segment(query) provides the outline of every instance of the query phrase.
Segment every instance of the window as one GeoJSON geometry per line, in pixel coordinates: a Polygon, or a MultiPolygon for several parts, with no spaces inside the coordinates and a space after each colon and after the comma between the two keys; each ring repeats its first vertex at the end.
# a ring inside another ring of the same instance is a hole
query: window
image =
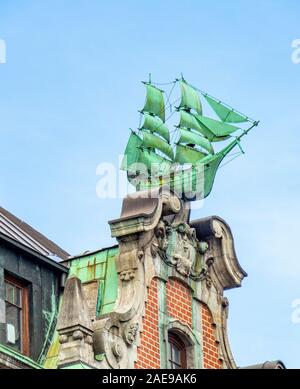
{"type": "Polygon", "coordinates": [[[19,351],[25,355],[29,355],[29,334],[28,311],[28,287],[18,280],[6,274],[5,279],[5,290],[6,324],[6,345],[19,351]]]}
{"type": "Polygon", "coordinates": [[[185,369],[187,364],[186,363],[186,348],[185,343],[181,340],[179,336],[172,332],[168,332],[168,339],[170,355],[170,359],[169,360],[171,369],[185,369]]]}

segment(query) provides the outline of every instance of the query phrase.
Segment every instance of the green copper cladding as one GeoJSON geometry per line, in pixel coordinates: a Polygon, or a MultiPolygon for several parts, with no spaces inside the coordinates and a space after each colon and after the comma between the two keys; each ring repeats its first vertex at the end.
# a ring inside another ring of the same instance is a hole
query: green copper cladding
{"type": "Polygon", "coordinates": [[[174,157],[173,151],[169,143],[164,140],[161,138],[151,133],[144,130],[140,130],[143,135],[143,137],[142,146],[148,148],[155,148],[159,150],[167,156],[172,160],[174,157]]]}
{"type": "Polygon", "coordinates": [[[201,103],[200,98],[196,90],[185,82],[186,81],[180,81],[181,93],[181,97],[180,108],[187,109],[191,109],[195,110],[198,114],[202,115],[202,107],[201,103]]]}
{"type": "MultiPolygon", "coordinates": [[[[29,357],[25,356],[19,352],[15,350],[10,347],[5,346],[1,344],[0,345],[0,352],[9,358],[16,359],[20,364],[24,365],[23,370],[24,368],[33,369],[43,369],[43,366],[36,362],[32,359],[29,357]]],[[[4,384],[3,387],[5,386],[4,384]]]]}
{"type": "Polygon", "coordinates": [[[186,130],[182,128],[179,128],[180,133],[180,137],[179,142],[182,144],[192,144],[197,145],[201,147],[209,153],[214,154],[214,151],[210,141],[201,135],[194,132],[190,130],[186,130]]]}
{"type": "Polygon", "coordinates": [[[168,143],[170,140],[170,134],[168,129],[164,123],[159,117],[151,115],[147,113],[144,113],[144,122],[141,129],[145,129],[151,131],[152,133],[156,133],[163,137],[168,143]]]}
{"type": "Polygon", "coordinates": [[[143,113],[147,113],[155,115],[160,118],[164,123],[165,119],[165,107],[164,102],[163,91],[157,88],[153,85],[149,83],[144,83],[146,87],[147,94],[146,97],[146,101],[144,107],[142,111],[143,113]]]}
{"type": "Polygon", "coordinates": [[[203,93],[203,97],[204,96],[206,100],[214,111],[223,122],[232,123],[240,123],[247,122],[249,118],[245,116],[240,114],[232,109],[227,107],[221,102],[203,93]]]}
{"type": "MultiPolygon", "coordinates": [[[[67,261],[70,269],[68,277],[77,276],[82,283],[83,287],[84,288],[94,282],[98,287],[93,306],[95,310],[94,312],[95,316],[106,315],[113,311],[117,299],[118,283],[118,276],[115,262],[116,258],[119,254],[119,246],[114,246],[112,247],[106,248],[93,252],[89,252],[80,256],[71,258],[67,261]]],[[[51,339],[51,344],[49,348],[44,362],[42,367],[49,369],[56,369],[58,364],[58,356],[60,349],[59,335],[56,329],[51,339]]]]}

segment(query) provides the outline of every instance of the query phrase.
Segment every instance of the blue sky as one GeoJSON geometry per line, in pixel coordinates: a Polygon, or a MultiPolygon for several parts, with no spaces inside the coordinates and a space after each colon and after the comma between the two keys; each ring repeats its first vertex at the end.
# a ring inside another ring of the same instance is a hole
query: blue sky
{"type": "Polygon", "coordinates": [[[187,80],[262,122],[260,127],[251,133],[243,143],[246,154],[220,170],[211,195],[205,201],[203,208],[193,211],[193,219],[217,213],[231,225],[240,262],[248,274],[242,287],[226,293],[230,300],[229,337],[237,364],[241,366],[281,358],[289,368],[300,367],[300,324],[291,323],[292,302],[300,296],[300,260],[298,242],[300,139],[300,66],[291,61],[292,41],[300,37],[299,21],[300,5],[297,0],[217,1],[110,1],[80,0],[14,1],[2,0],[0,4],[0,38],[6,41],[6,64],[0,64],[0,201],[1,205],[25,220],[73,254],[113,244],[107,221],[120,215],[121,199],[102,200],[96,196],[96,167],[101,161],[116,163],[126,144],[129,127],[136,127],[138,123],[137,109],[141,109],[144,99],[144,89],[140,83],[150,72],[157,83],[171,81],[182,72],[187,80]]]}

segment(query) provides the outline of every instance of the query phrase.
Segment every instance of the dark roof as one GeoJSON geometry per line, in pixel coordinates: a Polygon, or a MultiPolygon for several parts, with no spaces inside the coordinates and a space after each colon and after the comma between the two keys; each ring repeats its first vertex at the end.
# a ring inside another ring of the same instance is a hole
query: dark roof
{"type": "Polygon", "coordinates": [[[42,254],[37,251],[32,249],[26,245],[25,245],[20,242],[19,242],[0,232],[0,241],[4,242],[20,250],[25,253],[30,255],[32,260],[34,260],[38,262],[43,262],[44,265],[52,267],[61,272],[63,272],[68,273],[69,269],[68,268],[63,262],[63,261],[58,262],[49,257],[42,254]]]}
{"type": "Polygon", "coordinates": [[[239,369],[286,369],[286,368],[282,361],[278,360],[274,361],[267,361],[263,363],[259,364],[242,367],[239,369]]]}
{"type": "Polygon", "coordinates": [[[67,259],[70,256],[67,252],[33,228],[28,224],[18,218],[2,207],[0,207],[0,232],[17,241],[46,256],[56,256],[63,260],[67,259]]]}

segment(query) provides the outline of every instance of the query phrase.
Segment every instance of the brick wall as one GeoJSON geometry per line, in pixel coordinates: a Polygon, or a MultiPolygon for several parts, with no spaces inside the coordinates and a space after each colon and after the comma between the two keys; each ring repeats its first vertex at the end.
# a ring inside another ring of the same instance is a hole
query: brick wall
{"type": "Polygon", "coordinates": [[[204,368],[211,369],[222,369],[222,363],[218,357],[218,348],[217,343],[215,337],[215,329],[213,323],[213,319],[210,311],[205,304],[201,304],[202,324],[203,333],[202,331],[203,341],[203,346],[204,368]]]}
{"type": "MultiPolygon", "coordinates": [[[[145,308],[145,315],[143,319],[143,330],[140,337],[140,344],[137,353],[137,361],[134,368],[141,369],[160,369],[160,350],[158,320],[158,281],[155,277],[151,282],[148,292],[148,296],[145,308]]],[[[166,285],[166,300],[167,312],[169,316],[182,322],[192,327],[192,298],[190,290],[182,282],[170,278],[166,285]]],[[[215,330],[211,313],[206,304],[201,304],[203,339],[203,348],[204,368],[213,369],[222,369],[222,363],[218,357],[218,345],[215,338],[215,330]]]]}
{"type": "Polygon", "coordinates": [[[185,285],[178,281],[174,279],[169,279],[166,286],[166,293],[167,307],[168,315],[192,327],[192,299],[190,291],[185,285]]]}
{"type": "Polygon", "coordinates": [[[148,290],[148,296],[146,304],[145,313],[143,320],[143,328],[140,339],[140,346],[138,347],[137,360],[135,364],[135,368],[140,369],[160,369],[160,352],[158,324],[158,281],[155,277],[151,282],[150,286],[148,290]]]}

